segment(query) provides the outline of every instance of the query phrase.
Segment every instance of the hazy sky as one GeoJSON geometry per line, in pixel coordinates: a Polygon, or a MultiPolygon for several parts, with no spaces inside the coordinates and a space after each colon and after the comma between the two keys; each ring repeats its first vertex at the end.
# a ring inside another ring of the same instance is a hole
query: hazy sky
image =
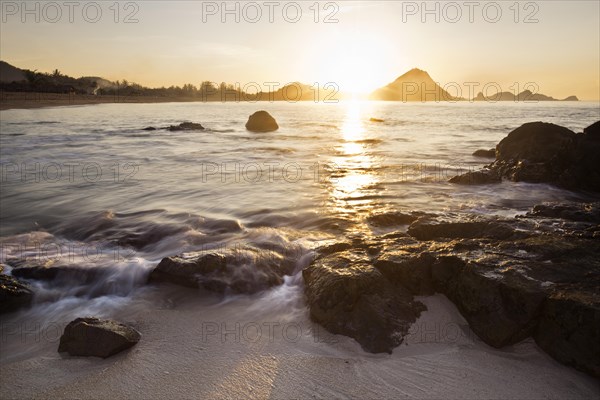
{"type": "Polygon", "coordinates": [[[422,2],[390,1],[338,2],[316,1],[228,2],[226,6],[234,12],[223,15],[222,2],[178,1],[152,1],[120,2],[116,8],[113,1],[57,3],[33,2],[28,4],[29,13],[24,13],[21,2],[2,1],[2,22],[0,30],[0,58],[19,67],[48,72],[56,68],[71,76],[98,75],[113,80],[126,79],[150,86],[198,84],[203,80],[249,83],[302,81],[309,84],[335,82],[344,90],[366,92],[389,82],[413,67],[424,69],[439,83],[457,82],[462,88],[462,97],[469,97],[467,82],[479,82],[476,92],[488,83],[490,95],[498,87],[506,91],[515,91],[515,82],[520,92],[531,81],[542,93],[561,98],[574,94],[585,100],[600,99],[600,10],[598,1],[553,1],[519,2],[515,7],[515,1],[426,2],[430,14],[426,14],[422,2]],[[124,23],[130,13],[136,22],[124,23]],[[302,12],[297,16],[298,3],[302,12]]]}

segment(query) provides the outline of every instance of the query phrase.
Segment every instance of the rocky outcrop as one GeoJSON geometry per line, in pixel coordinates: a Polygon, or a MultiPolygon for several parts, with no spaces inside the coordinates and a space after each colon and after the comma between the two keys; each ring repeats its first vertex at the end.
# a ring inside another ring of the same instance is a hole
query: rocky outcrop
{"type": "MultiPolygon", "coordinates": [[[[525,215],[516,218],[476,217],[466,214],[422,215],[411,223],[406,234],[401,232],[370,238],[349,239],[319,248],[317,259],[303,272],[306,296],[312,319],[332,332],[354,337],[368,352],[390,351],[403,340],[407,328],[419,314],[420,307],[412,296],[444,293],[456,306],[476,334],[487,344],[500,348],[532,336],[543,350],[558,360],[600,378],[600,250],[598,214],[600,207],[597,203],[539,204],[525,215]]],[[[405,224],[407,213],[400,213],[401,218],[382,218],[385,226],[405,224]]]]}
{"type": "Polygon", "coordinates": [[[332,333],[341,334],[352,337],[367,351],[375,353],[390,352],[402,342],[411,325],[425,308],[423,304],[414,300],[411,294],[400,287],[396,287],[377,269],[372,265],[368,253],[362,249],[338,252],[319,258],[303,271],[307,301],[310,308],[310,315],[312,320],[319,323],[332,333]]]}
{"type": "Polygon", "coordinates": [[[583,133],[577,134],[566,128],[550,123],[534,122],[525,124],[513,131],[497,145],[494,162],[481,171],[472,172],[452,178],[449,182],[464,184],[477,184],[498,182],[502,178],[517,182],[548,183],[554,184],[568,189],[577,190],[600,191],[600,156],[600,143],[598,131],[598,122],[585,129],[583,133]]]}
{"type": "Polygon", "coordinates": [[[238,293],[254,293],[283,283],[283,277],[290,274],[294,270],[295,260],[285,257],[273,251],[253,248],[247,248],[215,252],[202,252],[164,258],[150,274],[148,279],[150,283],[166,282],[194,288],[203,288],[211,291],[222,292],[229,290],[238,293]]]}
{"type": "Polygon", "coordinates": [[[248,120],[245,126],[248,131],[255,132],[269,132],[277,130],[279,127],[276,121],[268,112],[264,111],[258,111],[251,115],[250,115],[248,120]]]}
{"type": "Polygon", "coordinates": [[[65,328],[63,335],[61,337],[58,352],[65,352],[73,356],[90,356],[106,358],[118,353],[131,347],[138,343],[141,337],[140,333],[134,329],[130,327],[112,320],[103,320],[96,318],[88,317],[86,318],[78,318],[68,324],[65,328]]]}
{"type": "MultiPolygon", "coordinates": [[[[28,286],[11,276],[1,273],[0,274],[0,314],[11,312],[30,305],[33,299],[33,292],[28,286]]],[[[2,267],[2,272],[3,271],[5,267],[2,267]]]]}

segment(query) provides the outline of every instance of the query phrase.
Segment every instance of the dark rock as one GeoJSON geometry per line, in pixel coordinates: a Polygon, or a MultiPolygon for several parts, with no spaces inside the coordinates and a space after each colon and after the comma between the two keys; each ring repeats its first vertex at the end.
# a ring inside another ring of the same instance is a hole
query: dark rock
{"type": "Polygon", "coordinates": [[[550,355],[561,362],[586,372],[600,379],[600,300],[599,291],[586,294],[569,292],[557,292],[548,298],[542,311],[539,325],[534,336],[537,344],[550,355]]]}
{"type": "Polygon", "coordinates": [[[445,294],[457,307],[468,322],[471,328],[483,341],[494,347],[500,347],[518,342],[530,336],[534,332],[545,296],[539,284],[513,270],[500,271],[496,270],[491,271],[475,263],[469,263],[464,266],[459,274],[448,281],[445,294]]]}
{"type": "MultiPolygon", "coordinates": [[[[600,191],[600,158],[596,156],[600,151],[600,142],[594,139],[593,134],[581,134],[577,135],[568,129],[552,124],[537,122],[523,125],[512,132],[497,145],[497,160],[489,167],[505,178],[516,181],[552,183],[570,189],[600,191]]],[[[589,133],[594,131],[593,125],[587,128],[589,133]]]]}
{"type": "Polygon", "coordinates": [[[144,131],[153,131],[158,130],[154,127],[150,127],[152,126],[141,129],[144,131]]]}
{"type": "Polygon", "coordinates": [[[387,250],[375,263],[375,267],[391,282],[409,289],[413,294],[420,295],[430,295],[434,293],[431,267],[436,260],[433,256],[427,253],[423,253],[419,255],[415,255],[401,248],[395,250],[385,249],[387,250]]]}
{"type": "Polygon", "coordinates": [[[401,342],[407,328],[419,314],[419,306],[411,295],[425,295],[437,292],[445,294],[455,305],[477,335],[489,345],[500,348],[533,336],[541,348],[558,360],[595,376],[599,376],[600,352],[600,236],[572,235],[598,226],[598,203],[567,203],[536,206],[525,218],[503,218],[474,216],[459,214],[425,215],[411,224],[406,235],[383,235],[367,239],[350,236],[345,241],[320,248],[317,259],[303,271],[307,301],[312,319],[330,331],[355,338],[365,350],[373,352],[390,351],[401,342]]]}
{"type": "Polygon", "coordinates": [[[268,112],[264,111],[257,111],[249,117],[248,121],[245,126],[248,131],[255,132],[269,132],[277,130],[279,127],[276,121],[268,112]]]}
{"type": "Polygon", "coordinates": [[[570,149],[575,141],[575,133],[568,129],[551,123],[534,122],[524,124],[518,128],[510,132],[508,136],[500,141],[496,148],[497,152],[496,156],[498,161],[526,160],[531,163],[539,163],[560,162],[570,155],[570,149]]]}
{"type": "Polygon", "coordinates": [[[161,282],[168,282],[194,288],[203,288],[217,292],[223,292],[229,289],[238,293],[254,293],[283,283],[283,276],[291,274],[295,266],[295,260],[290,257],[286,258],[275,252],[262,249],[245,248],[228,251],[214,252],[204,252],[182,256],[165,257],[150,274],[148,281],[152,283],[161,282]]]}
{"type": "Polygon", "coordinates": [[[464,260],[456,256],[451,255],[449,256],[439,256],[431,266],[431,282],[436,291],[442,293],[446,293],[450,281],[461,273],[466,264],[464,260]]]}
{"type": "Polygon", "coordinates": [[[466,174],[452,178],[449,182],[465,184],[480,184],[500,182],[501,177],[516,182],[549,183],[573,190],[600,191],[600,143],[598,131],[598,122],[584,129],[584,133],[578,135],[566,128],[550,123],[534,122],[525,124],[514,130],[496,146],[495,161],[483,170],[466,174]]]}
{"type": "Polygon", "coordinates": [[[367,351],[375,353],[390,352],[402,342],[411,325],[425,308],[422,303],[414,301],[410,293],[401,287],[395,287],[370,263],[368,253],[359,250],[336,253],[319,258],[303,271],[307,301],[309,306],[311,319],[325,327],[330,332],[352,337],[367,351]]]}
{"type": "Polygon", "coordinates": [[[563,219],[571,221],[600,223],[600,203],[597,202],[593,203],[550,203],[535,205],[532,210],[525,215],[528,217],[541,217],[559,219],[563,219]]]}
{"type": "Polygon", "coordinates": [[[172,131],[192,131],[203,130],[205,129],[201,124],[197,123],[188,122],[184,122],[177,125],[172,125],[168,127],[167,126],[167,130],[172,131]]]}
{"type": "Polygon", "coordinates": [[[480,149],[475,151],[472,155],[476,157],[487,158],[495,158],[496,154],[496,150],[497,149],[493,148],[488,150],[480,149]]]}
{"type": "Polygon", "coordinates": [[[430,240],[448,238],[448,239],[459,238],[484,238],[504,240],[518,235],[508,223],[493,219],[464,218],[456,220],[439,220],[427,218],[422,218],[411,224],[408,229],[408,234],[419,240],[430,240]]]}
{"type": "Polygon", "coordinates": [[[589,137],[587,138],[594,139],[600,139],[600,121],[597,121],[591,125],[585,128],[584,127],[583,133],[589,137]]]}
{"type": "Polygon", "coordinates": [[[141,338],[140,333],[130,327],[111,320],[101,320],[97,318],[87,317],[89,318],[78,318],[68,324],[65,328],[63,335],[61,337],[58,352],[66,352],[73,356],[92,356],[106,358],[134,346],[141,338]]]}
{"type": "Polygon", "coordinates": [[[471,171],[464,174],[455,176],[448,181],[451,183],[469,185],[475,185],[497,183],[501,183],[501,177],[493,171],[487,170],[480,170],[478,171],[471,171]]]}
{"type": "Polygon", "coordinates": [[[29,306],[33,299],[33,293],[29,287],[12,277],[4,274],[0,274],[0,314],[14,311],[20,308],[29,306]]]}

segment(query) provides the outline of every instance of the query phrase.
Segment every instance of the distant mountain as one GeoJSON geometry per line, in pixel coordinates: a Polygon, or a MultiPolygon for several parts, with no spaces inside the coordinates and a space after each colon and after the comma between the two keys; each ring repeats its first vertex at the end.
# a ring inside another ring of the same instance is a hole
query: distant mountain
{"type": "Polygon", "coordinates": [[[459,100],[461,99],[455,98],[437,84],[426,71],[415,68],[395,79],[395,81],[385,86],[374,91],[369,97],[372,100],[401,101],[442,101],[459,100]]]}
{"type": "Polygon", "coordinates": [[[490,102],[505,101],[524,102],[529,101],[533,102],[544,101],[579,101],[576,96],[570,96],[562,100],[556,99],[552,97],[542,94],[538,93],[534,93],[528,90],[526,90],[516,95],[510,92],[499,92],[494,95],[485,97],[481,92],[472,100],[479,101],[486,101],[490,102]]]}
{"type": "Polygon", "coordinates": [[[8,82],[6,83],[26,81],[26,76],[24,71],[11,65],[4,61],[0,61],[0,82],[8,82]]]}
{"type": "MultiPolygon", "coordinates": [[[[455,98],[437,84],[426,71],[415,68],[395,79],[395,81],[385,86],[374,91],[369,97],[372,100],[403,101],[407,102],[412,101],[449,101],[466,100],[462,98],[455,98]]],[[[562,100],[556,99],[546,95],[526,90],[516,95],[510,92],[501,92],[494,95],[485,97],[481,92],[472,100],[493,102],[502,101],[511,101],[522,102],[529,101],[533,102],[542,101],[578,101],[577,96],[570,96],[562,100]]]]}

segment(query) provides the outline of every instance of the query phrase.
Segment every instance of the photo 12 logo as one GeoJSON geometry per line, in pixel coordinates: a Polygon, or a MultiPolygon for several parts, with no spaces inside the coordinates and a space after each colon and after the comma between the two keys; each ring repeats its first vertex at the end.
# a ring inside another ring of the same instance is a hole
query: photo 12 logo
{"type": "Polygon", "coordinates": [[[279,2],[275,1],[259,2],[234,1],[222,2],[204,1],[201,3],[202,15],[202,22],[205,23],[217,21],[223,23],[257,23],[264,22],[273,23],[278,22],[297,23],[305,19],[309,19],[315,23],[326,23],[330,24],[339,22],[338,15],[340,8],[339,4],[335,2],[304,2],[301,4],[298,2],[279,2]]]}
{"type": "Polygon", "coordinates": [[[90,2],[68,1],[59,2],[51,1],[2,1],[0,10],[2,15],[1,18],[2,23],[39,23],[43,22],[48,23],[56,23],[67,22],[72,24],[77,22],[96,23],[103,21],[111,21],[115,23],[139,23],[138,15],[140,8],[138,2],[126,2],[108,1],[90,2]]]}
{"type": "Polygon", "coordinates": [[[478,22],[497,23],[509,17],[514,23],[538,23],[539,21],[537,17],[541,8],[537,2],[507,2],[484,2],[474,1],[456,2],[424,1],[420,2],[406,1],[402,1],[401,6],[402,22],[441,23],[456,23],[463,22],[474,23],[478,22]]]}

